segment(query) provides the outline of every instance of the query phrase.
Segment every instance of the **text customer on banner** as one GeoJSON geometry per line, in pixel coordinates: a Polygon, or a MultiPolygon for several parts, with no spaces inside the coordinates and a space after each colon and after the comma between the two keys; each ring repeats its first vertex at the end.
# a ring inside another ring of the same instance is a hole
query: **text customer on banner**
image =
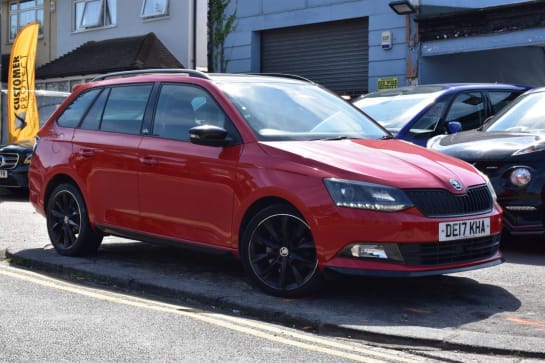
{"type": "Polygon", "coordinates": [[[9,142],[15,142],[34,138],[39,128],[39,119],[35,91],[35,65],[38,33],[39,29],[39,23],[30,23],[20,30],[15,39],[11,51],[8,78],[8,102],[7,106],[9,142]]]}

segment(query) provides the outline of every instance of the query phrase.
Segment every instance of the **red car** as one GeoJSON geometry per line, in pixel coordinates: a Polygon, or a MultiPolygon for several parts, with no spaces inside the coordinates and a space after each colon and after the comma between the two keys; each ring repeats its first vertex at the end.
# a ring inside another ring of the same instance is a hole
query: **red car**
{"type": "Polygon", "coordinates": [[[148,242],[181,244],[227,251],[239,256],[250,278],[268,293],[281,296],[299,296],[316,291],[327,272],[383,276],[417,276],[449,273],[496,265],[503,261],[499,248],[502,214],[487,178],[466,162],[398,140],[346,101],[313,83],[293,76],[206,74],[189,70],[148,70],[146,76],[131,73],[111,74],[77,87],[41,129],[29,172],[30,200],[38,211],[46,217],[49,236],[56,250],[62,255],[77,256],[96,252],[106,233],[148,242]]]}

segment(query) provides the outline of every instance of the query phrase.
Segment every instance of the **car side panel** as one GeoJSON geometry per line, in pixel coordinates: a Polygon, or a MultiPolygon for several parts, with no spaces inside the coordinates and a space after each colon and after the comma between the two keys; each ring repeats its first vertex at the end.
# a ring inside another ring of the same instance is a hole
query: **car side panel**
{"type": "Polygon", "coordinates": [[[73,146],[73,152],[71,164],[83,185],[84,196],[88,206],[91,222],[95,224],[113,225],[131,229],[138,229],[139,224],[138,189],[138,174],[140,165],[137,152],[142,136],[90,130],[76,129],[74,133],[73,146]]]}
{"type": "Polygon", "coordinates": [[[140,171],[140,191],[139,196],[142,221],[140,227],[143,232],[158,236],[225,247],[229,247],[231,236],[235,178],[238,161],[242,147],[234,146],[225,148],[196,145],[189,142],[151,137],[145,137],[139,149],[140,171]]]}
{"type": "Polygon", "coordinates": [[[29,198],[39,213],[45,216],[45,206],[47,202],[47,191],[53,178],[59,175],[65,175],[73,179],[77,178],[75,171],[69,164],[73,148],[72,141],[74,129],[54,126],[53,128],[43,129],[38,134],[40,138],[33,156],[31,166],[28,173],[29,185],[29,198]]]}

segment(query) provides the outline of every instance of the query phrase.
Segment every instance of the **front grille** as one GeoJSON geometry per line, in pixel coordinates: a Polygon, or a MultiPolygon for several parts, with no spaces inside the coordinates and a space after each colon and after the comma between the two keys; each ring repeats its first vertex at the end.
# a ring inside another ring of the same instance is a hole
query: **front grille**
{"type": "Polygon", "coordinates": [[[397,244],[406,264],[418,266],[427,266],[466,262],[491,257],[499,250],[500,240],[500,235],[497,235],[474,239],[432,243],[402,244],[397,244]]]}
{"type": "Polygon", "coordinates": [[[444,217],[479,214],[491,211],[493,204],[493,199],[488,187],[487,185],[469,188],[466,193],[460,195],[451,193],[446,190],[440,189],[404,190],[417,209],[423,214],[428,217],[444,217]]]}
{"type": "Polygon", "coordinates": [[[19,159],[19,155],[18,154],[8,153],[0,153],[0,169],[11,169],[15,168],[17,164],[19,159]]]}

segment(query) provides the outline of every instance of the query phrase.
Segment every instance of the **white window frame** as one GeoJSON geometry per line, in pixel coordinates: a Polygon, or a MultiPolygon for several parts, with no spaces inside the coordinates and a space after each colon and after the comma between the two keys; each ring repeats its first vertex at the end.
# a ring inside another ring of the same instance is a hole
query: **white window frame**
{"type": "Polygon", "coordinates": [[[18,0],[16,1],[10,1],[8,7],[9,15],[8,17],[9,21],[8,30],[9,38],[9,42],[13,42],[16,36],[21,29],[26,25],[33,22],[39,22],[40,25],[39,30],[39,37],[43,37],[44,5],[44,0],[18,0]],[[21,19],[21,14],[29,14],[33,13],[32,19],[23,23],[21,19]],[[30,3],[33,2],[35,6],[31,6],[27,8],[22,8],[20,4],[30,3]],[[16,19],[15,22],[16,31],[14,35],[12,31],[14,17],[16,19]],[[16,10],[11,8],[16,5],[16,10]],[[41,17],[37,14],[41,13],[41,17]]]}
{"type": "Polygon", "coordinates": [[[73,9],[74,17],[73,15],[74,22],[73,27],[74,31],[84,31],[92,29],[116,26],[117,20],[117,0],[73,0],[73,9]]]}
{"type": "Polygon", "coordinates": [[[151,18],[169,16],[169,0],[143,0],[142,4],[141,13],[141,17],[145,19],[151,18]],[[159,10],[157,10],[157,6],[159,6],[159,10]]]}

